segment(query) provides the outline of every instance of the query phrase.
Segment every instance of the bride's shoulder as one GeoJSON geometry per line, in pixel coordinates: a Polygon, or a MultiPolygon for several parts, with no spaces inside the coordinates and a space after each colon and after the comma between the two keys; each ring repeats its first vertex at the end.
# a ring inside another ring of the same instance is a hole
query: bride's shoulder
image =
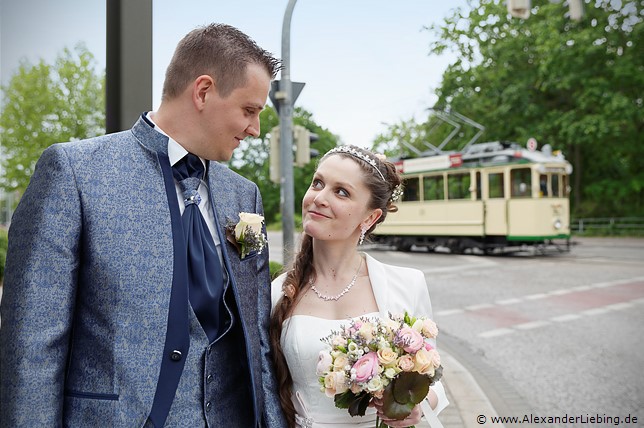
{"type": "Polygon", "coordinates": [[[274,288],[275,288],[277,285],[281,291],[281,287],[285,280],[286,276],[288,272],[283,272],[274,279],[273,279],[271,284],[273,289],[274,288]]]}
{"type": "Polygon", "coordinates": [[[370,275],[376,274],[377,275],[383,275],[389,279],[412,280],[416,279],[417,280],[424,279],[424,273],[418,269],[414,268],[388,264],[381,262],[369,255],[366,255],[368,264],[370,271],[370,275]]]}
{"type": "Polygon", "coordinates": [[[283,296],[282,286],[286,278],[287,272],[284,272],[278,276],[272,281],[271,286],[271,303],[272,303],[271,307],[274,308],[278,300],[283,296]]]}

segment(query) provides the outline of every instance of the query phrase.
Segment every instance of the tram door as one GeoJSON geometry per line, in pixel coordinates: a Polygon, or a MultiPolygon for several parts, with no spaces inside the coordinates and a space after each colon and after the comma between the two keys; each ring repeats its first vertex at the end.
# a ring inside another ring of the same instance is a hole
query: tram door
{"type": "Polygon", "coordinates": [[[507,202],[505,196],[505,182],[504,178],[505,172],[501,169],[497,171],[493,170],[486,171],[483,176],[485,183],[483,187],[483,199],[485,202],[485,210],[484,233],[488,236],[505,236],[508,232],[507,209],[507,202]]]}

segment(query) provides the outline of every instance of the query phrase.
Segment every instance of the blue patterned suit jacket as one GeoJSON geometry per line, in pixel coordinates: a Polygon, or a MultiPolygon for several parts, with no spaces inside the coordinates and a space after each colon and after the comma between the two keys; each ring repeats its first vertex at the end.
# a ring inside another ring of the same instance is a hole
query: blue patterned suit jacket
{"type": "MultiPolygon", "coordinates": [[[[155,131],[142,117],[131,130],[82,141],[52,145],[41,156],[29,186],[16,209],[10,229],[4,288],[0,311],[0,427],[66,426],[70,419],[79,420],[79,412],[92,412],[93,403],[111,399],[116,406],[112,413],[113,420],[104,420],[102,426],[143,426],[152,406],[163,353],[173,275],[173,241],[169,203],[161,163],[167,160],[167,138],[155,131]]],[[[270,285],[267,251],[241,260],[235,248],[225,240],[224,227],[228,218],[237,221],[239,212],[262,212],[261,196],[255,185],[217,162],[210,162],[208,178],[224,261],[240,311],[255,403],[247,405],[267,427],[285,427],[277,396],[267,336],[270,307],[270,285]]]]}

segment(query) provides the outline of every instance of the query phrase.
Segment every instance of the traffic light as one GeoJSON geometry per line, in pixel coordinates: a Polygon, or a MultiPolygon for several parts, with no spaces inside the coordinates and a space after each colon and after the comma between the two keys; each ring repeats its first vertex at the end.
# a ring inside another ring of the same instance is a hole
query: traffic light
{"type": "MultiPolygon", "coordinates": [[[[507,0],[507,9],[511,16],[518,18],[526,19],[530,16],[531,0],[507,0]]],[[[583,0],[568,0],[569,13],[570,19],[577,21],[582,20],[584,13],[584,9],[583,0]]],[[[551,3],[560,3],[561,0],[550,0],[551,3]]]]}
{"type": "Polygon", "coordinates": [[[319,138],[317,134],[311,132],[303,126],[295,125],[293,128],[294,132],[295,152],[295,165],[300,167],[304,166],[310,162],[311,157],[315,157],[319,154],[317,150],[310,148],[310,143],[318,140],[319,138]]]}
{"type": "Polygon", "coordinates": [[[510,14],[514,17],[526,19],[530,16],[531,2],[530,0],[507,0],[507,9],[510,14]]]}
{"type": "Polygon", "coordinates": [[[277,127],[272,128],[270,134],[270,180],[274,183],[279,184],[281,180],[280,159],[280,126],[275,126],[277,127]]]}
{"type": "MultiPolygon", "coordinates": [[[[293,139],[295,151],[294,164],[300,167],[304,166],[310,162],[311,157],[318,157],[318,151],[310,148],[311,142],[315,142],[319,139],[318,135],[309,131],[304,126],[293,125],[293,139]]],[[[280,127],[277,126],[271,129],[270,136],[270,180],[278,185],[281,181],[280,137],[280,127]]]]}

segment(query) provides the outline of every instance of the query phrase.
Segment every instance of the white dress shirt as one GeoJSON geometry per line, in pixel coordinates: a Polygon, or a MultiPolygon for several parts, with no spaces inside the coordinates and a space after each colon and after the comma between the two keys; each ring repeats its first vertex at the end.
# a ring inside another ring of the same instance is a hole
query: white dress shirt
{"type": "MultiPolygon", "coordinates": [[[[220,246],[221,244],[215,225],[215,220],[211,204],[209,199],[210,195],[207,182],[201,176],[201,182],[197,190],[201,198],[201,201],[198,206],[201,213],[206,222],[210,233],[216,246],[218,254],[223,267],[223,260],[220,246]]],[[[189,153],[183,146],[163,131],[154,121],[148,112],[147,117],[155,126],[155,130],[168,137],[168,153],[170,165],[173,166],[189,153]]],[[[174,179],[176,192],[181,215],[183,215],[185,208],[183,193],[177,180],[174,179]]],[[[206,171],[207,170],[205,160],[201,158],[200,159],[206,171]]]]}

